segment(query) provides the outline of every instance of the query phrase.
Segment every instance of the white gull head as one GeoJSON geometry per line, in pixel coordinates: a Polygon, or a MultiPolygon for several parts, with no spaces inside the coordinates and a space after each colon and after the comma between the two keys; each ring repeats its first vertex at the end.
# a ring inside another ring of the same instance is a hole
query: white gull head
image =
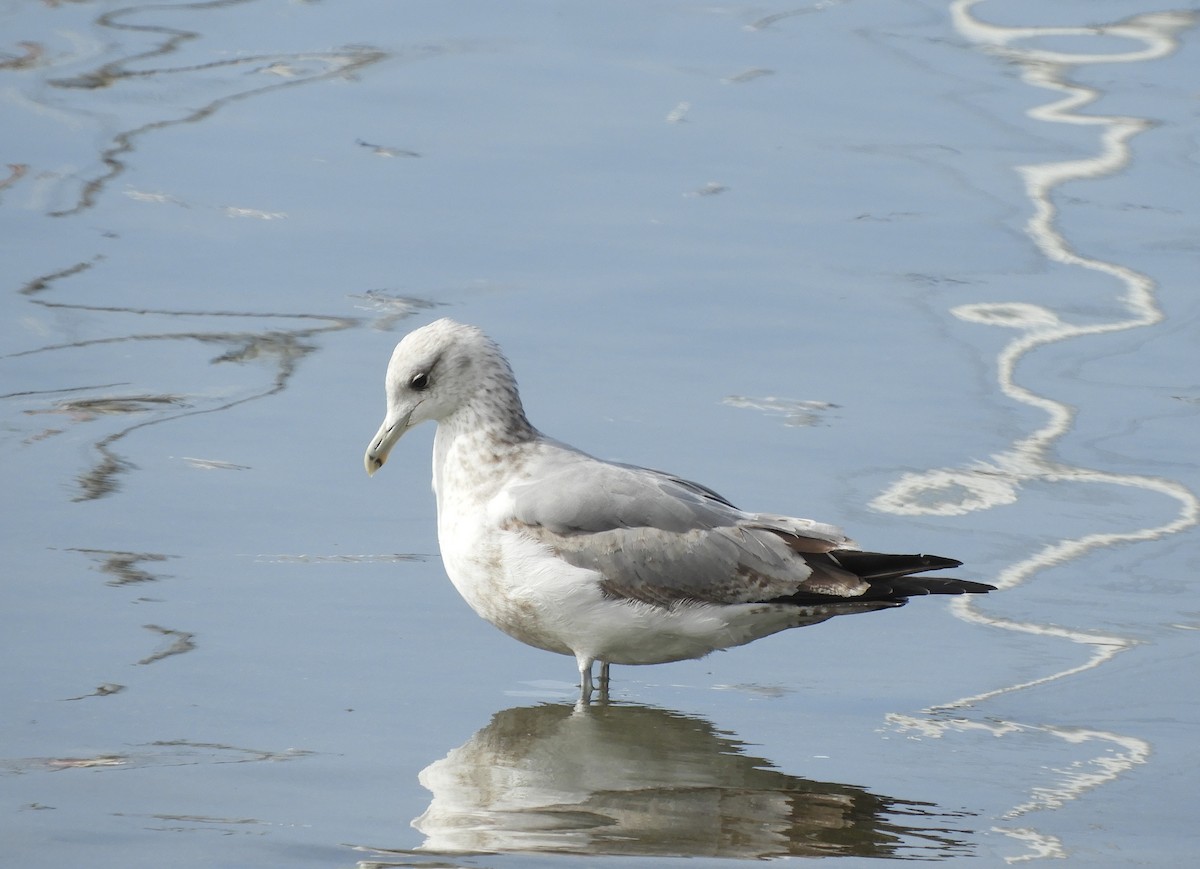
{"type": "Polygon", "coordinates": [[[528,428],[511,369],[497,345],[478,328],[443,318],[409,333],[395,347],[388,366],[385,382],[387,405],[385,418],[364,456],[365,469],[370,476],[382,467],[393,447],[408,429],[424,421],[442,422],[465,410],[490,417],[494,422],[504,420],[520,429],[528,428]]]}

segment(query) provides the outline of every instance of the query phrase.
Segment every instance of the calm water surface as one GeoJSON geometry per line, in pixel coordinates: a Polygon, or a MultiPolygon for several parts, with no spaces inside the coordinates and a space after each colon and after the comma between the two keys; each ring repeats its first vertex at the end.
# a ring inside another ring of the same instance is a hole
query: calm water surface
{"type": "Polygon", "coordinates": [[[758,857],[901,858],[999,865],[1066,858],[1082,866],[1177,865],[1193,856],[1198,649],[1196,416],[1200,406],[1196,96],[1200,11],[1195,2],[817,2],[776,8],[683,3],[31,2],[0,5],[0,218],[5,286],[0,322],[3,578],[0,582],[0,854],[18,866],[442,866],[711,865],[758,857]],[[1001,593],[833,622],[696,662],[615,670],[614,704],[576,711],[573,662],[515,644],[472,615],[442,575],[427,473],[432,430],[409,436],[377,479],[364,476],[360,457],[383,412],[382,375],[392,344],[408,329],[444,313],[486,327],[510,353],[536,425],[595,454],[678,471],[749,507],[835,521],[869,547],[954,554],[1001,593]]]}

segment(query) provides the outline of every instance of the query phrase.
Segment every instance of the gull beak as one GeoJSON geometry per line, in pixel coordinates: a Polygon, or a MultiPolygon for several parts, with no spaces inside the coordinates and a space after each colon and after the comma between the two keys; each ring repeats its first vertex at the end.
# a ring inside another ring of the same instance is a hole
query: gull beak
{"type": "Polygon", "coordinates": [[[371,476],[383,466],[393,447],[407,430],[412,412],[401,417],[388,416],[371,442],[364,456],[364,463],[367,474],[371,476]]]}

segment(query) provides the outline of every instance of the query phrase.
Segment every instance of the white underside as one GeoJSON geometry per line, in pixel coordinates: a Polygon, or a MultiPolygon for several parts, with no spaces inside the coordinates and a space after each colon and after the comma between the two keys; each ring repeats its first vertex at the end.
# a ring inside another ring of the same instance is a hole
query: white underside
{"type": "Polygon", "coordinates": [[[515,639],[542,649],[576,657],[582,665],[594,661],[618,664],[656,664],[702,657],[714,651],[741,645],[785,629],[822,620],[827,616],[810,609],[787,605],[757,603],[728,605],[680,602],[668,607],[606,597],[600,589],[601,574],[568,564],[539,542],[517,531],[500,531],[487,537],[499,542],[498,551],[489,551],[482,539],[466,540],[460,535],[452,535],[452,548],[442,551],[447,574],[465,600],[481,616],[515,639]]]}

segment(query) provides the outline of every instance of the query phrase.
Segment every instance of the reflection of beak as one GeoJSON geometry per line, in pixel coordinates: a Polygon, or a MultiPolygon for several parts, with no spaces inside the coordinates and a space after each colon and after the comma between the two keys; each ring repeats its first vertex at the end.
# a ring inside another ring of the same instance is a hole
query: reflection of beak
{"type": "Polygon", "coordinates": [[[409,420],[412,412],[401,418],[387,418],[382,425],[365,453],[364,462],[367,474],[372,475],[384,465],[391,450],[408,428],[409,420]]]}

